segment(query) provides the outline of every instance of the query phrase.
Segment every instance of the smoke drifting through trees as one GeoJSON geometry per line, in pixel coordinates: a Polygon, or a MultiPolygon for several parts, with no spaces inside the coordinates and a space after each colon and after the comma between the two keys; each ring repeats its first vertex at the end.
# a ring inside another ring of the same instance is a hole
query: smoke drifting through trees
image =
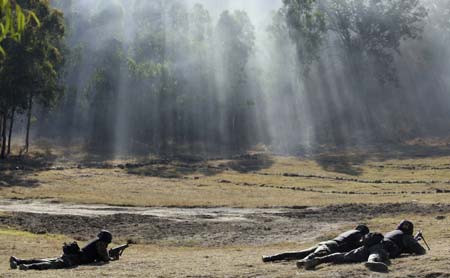
{"type": "Polygon", "coordinates": [[[411,137],[449,135],[450,95],[449,1],[385,0],[350,0],[221,1],[220,6],[214,1],[139,0],[121,1],[60,0],[53,3],[63,10],[68,24],[67,42],[71,49],[65,68],[66,95],[55,110],[40,115],[37,127],[41,134],[78,142],[81,138],[93,149],[118,154],[133,152],[165,153],[179,151],[243,151],[258,143],[269,145],[276,151],[292,152],[301,147],[311,150],[323,143],[343,146],[382,142],[397,142],[411,137]]]}

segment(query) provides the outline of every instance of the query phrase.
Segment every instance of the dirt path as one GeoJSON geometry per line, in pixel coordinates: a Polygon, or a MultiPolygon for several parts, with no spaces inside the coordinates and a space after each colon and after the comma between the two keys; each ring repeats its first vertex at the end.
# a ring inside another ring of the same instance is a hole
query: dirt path
{"type": "Polygon", "coordinates": [[[279,214],[284,214],[290,211],[289,209],[259,209],[227,208],[222,207],[214,208],[178,208],[156,207],[131,207],[100,205],[86,205],[80,204],[60,203],[55,201],[29,200],[25,201],[19,200],[0,200],[0,212],[8,212],[57,215],[95,217],[102,216],[110,216],[118,214],[125,214],[157,217],[175,221],[197,221],[199,220],[220,222],[247,221],[255,215],[260,215],[269,214],[275,216],[279,214]]]}
{"type": "MultiPolygon", "coordinates": [[[[7,213],[0,217],[0,226],[6,226],[37,233],[60,233],[72,236],[79,240],[88,239],[100,229],[106,228],[112,231],[117,237],[134,241],[140,243],[154,243],[171,245],[196,246],[194,245],[211,246],[238,245],[243,244],[250,245],[289,241],[303,241],[313,239],[317,236],[317,231],[327,232],[343,224],[342,221],[331,224],[323,222],[297,221],[292,221],[292,215],[297,209],[282,208],[266,209],[231,208],[181,208],[145,207],[125,207],[101,205],[88,205],[61,203],[49,200],[0,200],[0,212],[7,213]]],[[[298,208],[303,210],[315,210],[311,208],[298,208]]]]}
{"type": "Polygon", "coordinates": [[[401,213],[412,213],[429,217],[450,212],[450,205],[423,205],[412,203],[371,205],[359,204],[339,205],[320,208],[310,208],[306,207],[262,209],[222,208],[165,208],[119,207],[100,205],[65,204],[49,201],[34,201],[0,200],[0,208],[5,214],[0,216],[0,226],[6,226],[36,233],[45,233],[66,234],[78,240],[87,240],[103,228],[111,230],[116,237],[122,240],[128,239],[140,243],[153,243],[180,246],[216,246],[239,245],[259,245],[286,242],[302,242],[314,240],[326,234],[334,234],[345,226],[350,227],[355,224],[377,216],[388,215],[397,215],[401,213]]]}

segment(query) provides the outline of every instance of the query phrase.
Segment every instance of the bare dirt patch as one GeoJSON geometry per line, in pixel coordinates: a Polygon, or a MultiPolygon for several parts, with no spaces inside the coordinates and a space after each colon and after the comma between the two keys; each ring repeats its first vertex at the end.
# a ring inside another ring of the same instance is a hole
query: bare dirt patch
{"type": "Polygon", "coordinates": [[[147,244],[158,244],[180,246],[222,246],[245,245],[264,245],[288,242],[302,242],[314,240],[319,234],[327,234],[341,226],[350,226],[380,216],[410,213],[432,217],[450,212],[450,205],[439,204],[429,205],[410,203],[373,205],[357,204],[338,205],[319,208],[308,207],[264,209],[218,208],[149,208],[76,205],[39,202],[24,202],[18,201],[18,205],[10,204],[10,211],[4,200],[0,210],[13,212],[0,216],[0,225],[40,234],[64,234],[82,240],[86,240],[101,229],[106,228],[112,231],[118,238],[131,240],[135,242],[147,244]],[[45,213],[36,213],[36,209],[46,203],[45,213]]]}

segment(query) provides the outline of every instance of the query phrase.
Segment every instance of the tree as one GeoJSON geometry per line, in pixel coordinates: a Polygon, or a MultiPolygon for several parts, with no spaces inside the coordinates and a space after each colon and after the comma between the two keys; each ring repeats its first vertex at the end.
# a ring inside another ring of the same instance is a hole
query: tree
{"type": "Polygon", "coordinates": [[[312,62],[318,58],[323,41],[323,37],[326,30],[325,19],[323,14],[319,10],[319,6],[315,0],[283,0],[284,7],[279,11],[286,19],[290,37],[295,43],[297,48],[297,56],[301,63],[304,64],[306,72],[308,72],[309,66],[312,62]]]}
{"type": "Polygon", "coordinates": [[[62,87],[59,83],[59,78],[63,62],[63,58],[60,51],[63,46],[62,41],[64,33],[64,25],[62,21],[62,13],[51,8],[49,1],[43,0],[26,1],[17,1],[21,6],[32,11],[41,19],[39,24],[28,24],[24,30],[20,41],[9,40],[3,45],[8,54],[0,64],[0,73],[2,77],[0,81],[0,110],[3,116],[2,135],[2,147],[1,156],[3,159],[6,155],[6,123],[8,117],[10,122],[10,133],[11,133],[15,115],[17,111],[27,113],[27,132],[26,137],[25,150],[28,151],[29,141],[29,131],[31,123],[33,104],[36,101],[44,106],[49,107],[54,103],[60,92],[62,92],[62,87]]]}
{"type": "Polygon", "coordinates": [[[400,46],[401,42],[409,39],[417,39],[421,34],[423,25],[422,23],[427,14],[426,9],[421,5],[419,0],[367,0],[363,1],[357,0],[324,0],[323,12],[326,14],[328,32],[337,38],[337,42],[343,50],[348,63],[353,66],[353,73],[371,72],[364,66],[371,65],[375,67],[376,76],[380,82],[384,83],[393,82],[397,82],[397,77],[394,62],[394,54],[400,52],[400,46]]]}
{"type": "Polygon", "coordinates": [[[29,11],[23,11],[21,7],[16,3],[9,0],[0,0],[0,53],[3,57],[6,54],[2,46],[2,41],[8,38],[19,40],[29,21],[33,19],[35,23],[39,23],[39,21],[34,13],[29,11]]]}
{"type": "Polygon", "coordinates": [[[249,108],[253,106],[254,100],[250,94],[248,89],[247,70],[248,63],[255,46],[255,30],[247,14],[243,11],[236,11],[233,13],[226,11],[221,14],[216,27],[216,37],[217,53],[220,58],[221,69],[216,73],[221,81],[217,84],[225,96],[224,101],[226,123],[225,134],[232,136],[227,143],[227,144],[236,150],[248,144],[248,139],[249,131],[247,128],[249,123],[245,121],[251,121],[249,114],[249,108]]]}

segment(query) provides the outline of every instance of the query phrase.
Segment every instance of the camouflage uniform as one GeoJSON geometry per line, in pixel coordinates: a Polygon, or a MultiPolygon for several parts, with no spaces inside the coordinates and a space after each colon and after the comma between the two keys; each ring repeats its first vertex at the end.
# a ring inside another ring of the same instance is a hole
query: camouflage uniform
{"type": "Polygon", "coordinates": [[[300,251],[288,252],[275,255],[271,256],[263,256],[263,262],[270,262],[284,260],[299,260],[303,259],[306,260],[311,258],[324,256],[335,253],[340,252],[347,252],[361,246],[362,240],[365,234],[369,233],[369,229],[364,225],[359,225],[355,230],[351,230],[341,234],[337,237],[332,240],[322,242],[308,249],[300,251]]]}
{"type": "Polygon", "coordinates": [[[372,242],[348,252],[344,253],[335,253],[330,255],[319,257],[309,259],[305,261],[301,261],[296,265],[299,267],[304,267],[309,270],[313,269],[320,264],[329,263],[335,264],[356,263],[366,262],[366,266],[377,271],[387,271],[387,266],[389,263],[390,252],[398,252],[394,244],[382,240],[383,236],[381,234],[377,234],[378,236],[376,241],[372,242]]]}
{"type": "Polygon", "coordinates": [[[20,269],[26,270],[30,269],[39,270],[60,269],[65,268],[69,268],[74,267],[80,264],[79,257],[76,255],[62,255],[61,257],[55,258],[42,259],[20,260],[16,260],[16,265],[18,265],[20,269]]]}
{"type": "Polygon", "coordinates": [[[391,258],[395,258],[403,254],[408,254],[423,255],[427,252],[413,236],[414,226],[411,222],[407,220],[403,220],[399,225],[396,230],[393,231],[386,234],[384,240],[391,242],[398,248],[398,252],[391,254],[391,258]]]}
{"type": "Polygon", "coordinates": [[[112,259],[109,256],[107,248],[109,243],[112,241],[112,235],[107,231],[102,230],[98,235],[96,239],[93,240],[84,247],[77,254],[69,255],[65,254],[57,258],[41,259],[23,260],[13,257],[10,258],[10,264],[11,268],[16,268],[18,265],[21,270],[27,270],[31,269],[36,270],[40,270],[59,269],[75,267],[81,265],[97,262],[108,262],[112,259]]]}
{"type": "Polygon", "coordinates": [[[99,239],[95,239],[86,245],[81,251],[81,256],[80,258],[81,264],[88,264],[101,261],[102,262],[108,262],[112,259],[109,256],[107,248],[108,247],[108,243],[103,241],[99,239]]]}

